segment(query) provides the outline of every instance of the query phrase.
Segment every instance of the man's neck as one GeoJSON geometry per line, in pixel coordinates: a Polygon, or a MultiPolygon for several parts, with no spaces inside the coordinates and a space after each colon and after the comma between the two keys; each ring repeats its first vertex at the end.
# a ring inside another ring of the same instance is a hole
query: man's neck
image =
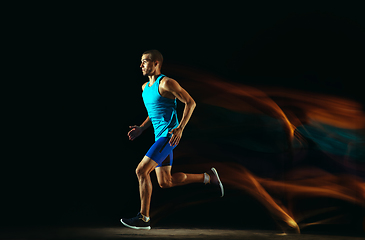
{"type": "Polygon", "coordinates": [[[148,76],[150,83],[151,86],[157,79],[160,74],[161,76],[161,72],[159,70],[156,74],[149,76],[148,76]]]}

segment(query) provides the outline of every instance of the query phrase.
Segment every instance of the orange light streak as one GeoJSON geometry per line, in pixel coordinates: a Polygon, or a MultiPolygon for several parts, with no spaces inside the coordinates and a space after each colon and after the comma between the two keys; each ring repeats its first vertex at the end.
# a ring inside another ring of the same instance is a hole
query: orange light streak
{"type": "MultiPolygon", "coordinates": [[[[364,141],[365,131],[365,114],[361,104],[351,100],[323,94],[276,88],[263,88],[259,89],[241,84],[230,82],[208,73],[180,66],[169,65],[164,69],[167,74],[176,77],[184,88],[189,92],[198,103],[199,109],[199,102],[228,109],[232,111],[256,114],[263,114],[280,120],[287,137],[287,143],[290,149],[294,140],[301,141],[295,131],[299,126],[308,125],[324,124],[343,129],[356,130],[360,133],[360,141],[364,141]]],[[[252,196],[265,206],[275,219],[285,223],[284,231],[289,229],[299,233],[301,227],[324,223],[326,220],[310,223],[302,223],[308,217],[298,213],[295,203],[297,199],[323,197],[337,199],[365,208],[365,183],[361,178],[348,174],[335,175],[315,167],[309,168],[292,169],[285,173],[281,180],[274,180],[256,176],[240,164],[231,162],[215,162],[208,159],[208,163],[174,167],[175,170],[188,171],[192,168],[198,171],[207,169],[212,166],[217,169],[226,188],[240,190],[252,196]],[[287,199],[288,206],[283,206],[278,198],[274,198],[273,195],[287,199]]],[[[180,160],[188,159],[197,163],[202,162],[202,157],[186,153],[189,152],[194,153],[193,147],[177,152],[175,156],[180,160]]],[[[167,207],[153,212],[156,216],[162,211],[166,211],[167,207]]],[[[354,142],[347,142],[350,152],[354,142]]],[[[365,146],[365,142],[356,142],[358,146],[365,146]]],[[[364,165],[359,163],[359,169],[364,169],[364,165]]],[[[317,214],[313,209],[312,214],[317,214]]],[[[347,141],[344,137],[341,141],[347,141]]],[[[327,137],[331,138],[330,132],[327,137]]],[[[331,221],[336,221],[334,217],[331,221]]]]}

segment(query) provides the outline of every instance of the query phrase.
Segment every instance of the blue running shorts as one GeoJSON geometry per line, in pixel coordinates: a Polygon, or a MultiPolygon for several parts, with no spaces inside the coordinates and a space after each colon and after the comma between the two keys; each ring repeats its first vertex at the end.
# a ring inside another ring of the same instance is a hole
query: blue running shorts
{"type": "Polygon", "coordinates": [[[161,137],[153,144],[146,154],[146,156],[150,158],[157,163],[159,163],[157,167],[166,166],[171,166],[173,162],[173,149],[177,146],[170,146],[169,142],[171,138],[167,137],[161,137]]]}

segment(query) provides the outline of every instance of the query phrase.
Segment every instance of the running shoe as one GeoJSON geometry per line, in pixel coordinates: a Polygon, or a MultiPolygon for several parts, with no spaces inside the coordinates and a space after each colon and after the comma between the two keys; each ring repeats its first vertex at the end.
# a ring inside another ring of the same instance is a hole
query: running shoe
{"type": "Polygon", "coordinates": [[[210,183],[216,185],[220,188],[221,197],[225,196],[224,195],[224,190],[223,185],[219,177],[217,170],[214,167],[212,168],[208,171],[207,172],[207,173],[210,177],[210,183]]]}
{"type": "Polygon", "coordinates": [[[120,220],[123,225],[130,228],[137,229],[142,229],[147,230],[151,229],[150,224],[150,220],[147,222],[144,221],[141,213],[138,213],[136,217],[128,219],[124,218],[123,218],[120,220]]]}

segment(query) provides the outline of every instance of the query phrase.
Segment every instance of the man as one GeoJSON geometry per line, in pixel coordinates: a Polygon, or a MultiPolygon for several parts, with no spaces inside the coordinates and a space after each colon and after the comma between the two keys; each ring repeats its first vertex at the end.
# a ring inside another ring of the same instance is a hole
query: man
{"type": "Polygon", "coordinates": [[[179,143],[181,139],[183,131],[189,120],[194,110],[196,103],[186,90],[181,87],[178,82],[161,74],[161,68],[163,60],[162,54],[156,50],[150,50],[143,53],[140,66],[142,70],[143,75],[148,77],[150,80],[142,85],[142,95],[144,103],[148,113],[146,120],[139,126],[130,126],[131,130],[128,133],[129,140],[133,140],[142,134],[145,129],[153,125],[155,137],[155,142],[138,165],[136,173],[139,183],[141,206],[140,211],[135,218],[127,219],[124,218],[120,220],[125,226],[136,229],[150,229],[150,221],[149,214],[152,189],[152,185],[150,177],[150,173],[155,170],[158,182],[161,188],[166,188],[193,183],[210,183],[217,184],[220,188],[222,198],[224,194],[224,190],[216,169],[212,168],[208,172],[200,174],[188,174],[180,172],[171,175],[171,171],[173,159],[173,150],[179,143]],[[176,107],[177,105],[176,98],[186,105],[180,123],[177,118],[176,107]]]}

